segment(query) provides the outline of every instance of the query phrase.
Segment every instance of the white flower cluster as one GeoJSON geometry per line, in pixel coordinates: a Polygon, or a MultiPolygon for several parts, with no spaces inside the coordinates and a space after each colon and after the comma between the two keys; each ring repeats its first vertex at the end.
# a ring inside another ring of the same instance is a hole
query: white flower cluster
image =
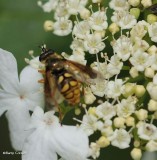
{"type": "MultiPolygon", "coordinates": [[[[134,141],[134,148],[131,153],[132,159],[139,159],[142,155],[141,149],[144,148],[148,151],[156,151],[157,139],[157,127],[153,124],[153,120],[157,118],[157,47],[153,44],[157,42],[157,18],[154,20],[155,15],[152,14],[147,16],[147,21],[140,19],[139,21],[140,10],[137,6],[142,5],[144,9],[149,7],[152,5],[152,1],[138,0],[111,0],[109,3],[109,8],[107,9],[108,6],[103,6],[103,1],[92,1],[93,5],[96,2],[98,7],[94,8],[87,0],[66,0],[62,1],[54,1],[58,3],[55,7],[51,5],[51,10],[53,10],[55,22],[51,22],[51,29],[55,35],[63,36],[72,33],[73,39],[70,47],[72,50],[72,55],[65,58],[85,64],[89,61],[85,57],[86,53],[96,54],[96,60],[92,63],[91,67],[99,72],[103,75],[104,79],[100,79],[95,83],[90,85],[84,89],[85,104],[90,105],[82,119],[81,126],[86,132],[89,137],[91,135],[98,131],[102,134],[96,142],[92,142],[90,146],[91,150],[91,156],[95,159],[99,157],[101,148],[106,147],[111,144],[112,145],[122,149],[129,147],[132,138],[134,141]],[[114,54],[108,52],[104,39],[109,39],[114,54]],[[108,23],[107,11],[111,9],[112,11],[112,16],[110,14],[111,24],[108,23]],[[98,96],[102,99],[101,104],[98,105],[94,102],[98,96]],[[76,18],[73,22],[70,16],[75,16],[76,18]],[[146,102],[145,96],[150,97],[146,102]],[[106,33],[109,30],[111,34],[106,33]]],[[[48,2],[43,5],[39,5],[46,11],[50,11],[50,5],[46,8],[48,2]]],[[[49,31],[49,27],[45,25],[45,30],[49,31]]]]}

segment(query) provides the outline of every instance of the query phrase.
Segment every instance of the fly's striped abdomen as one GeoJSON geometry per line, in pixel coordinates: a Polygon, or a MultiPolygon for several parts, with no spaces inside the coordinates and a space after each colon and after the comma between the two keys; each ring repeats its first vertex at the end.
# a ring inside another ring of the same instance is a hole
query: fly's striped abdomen
{"type": "Polygon", "coordinates": [[[72,75],[65,70],[63,72],[59,74],[56,78],[56,82],[59,90],[61,93],[70,104],[74,105],[79,103],[80,101],[80,83],[75,79],[74,79],[72,75]]]}

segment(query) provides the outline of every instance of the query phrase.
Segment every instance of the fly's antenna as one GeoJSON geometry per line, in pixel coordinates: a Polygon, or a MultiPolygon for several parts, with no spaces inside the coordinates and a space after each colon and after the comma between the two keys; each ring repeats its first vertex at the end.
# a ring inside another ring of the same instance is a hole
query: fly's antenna
{"type": "Polygon", "coordinates": [[[46,46],[46,44],[41,45],[37,46],[40,48],[43,53],[45,53],[47,51],[46,46]]]}

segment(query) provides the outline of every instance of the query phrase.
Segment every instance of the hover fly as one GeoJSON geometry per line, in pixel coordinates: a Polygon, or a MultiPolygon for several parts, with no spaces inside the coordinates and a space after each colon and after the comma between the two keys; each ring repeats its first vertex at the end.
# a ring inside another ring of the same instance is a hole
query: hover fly
{"type": "Polygon", "coordinates": [[[49,104],[53,101],[54,106],[58,106],[58,102],[59,96],[61,96],[72,106],[73,106],[79,103],[82,92],[83,84],[88,84],[93,83],[93,80],[97,78],[99,74],[94,70],[88,66],[83,65],[66,59],[52,50],[53,49],[48,49],[43,46],[41,47],[40,47],[42,52],[40,56],[39,57],[39,61],[45,64],[45,73],[44,77],[45,91],[46,98],[49,104]]]}

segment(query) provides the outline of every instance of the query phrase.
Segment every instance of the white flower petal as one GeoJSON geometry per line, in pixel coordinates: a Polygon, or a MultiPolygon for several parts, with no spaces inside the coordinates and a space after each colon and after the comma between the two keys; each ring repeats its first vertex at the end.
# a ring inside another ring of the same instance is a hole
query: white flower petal
{"type": "Polygon", "coordinates": [[[21,94],[22,94],[25,100],[25,102],[31,111],[32,109],[33,111],[34,107],[38,106],[42,106],[43,108],[44,104],[44,95],[41,90],[42,87],[43,89],[43,85],[39,83],[38,84],[38,80],[42,79],[43,78],[41,74],[35,69],[30,66],[26,66],[28,67],[25,67],[22,71],[20,75],[21,94]]]}
{"type": "Polygon", "coordinates": [[[57,160],[57,155],[53,149],[54,146],[51,145],[49,141],[49,138],[54,135],[51,135],[50,132],[46,132],[50,130],[48,130],[38,129],[32,134],[28,138],[28,139],[25,143],[24,150],[23,148],[22,160],[57,160]]]}
{"type": "Polygon", "coordinates": [[[74,126],[63,126],[56,128],[53,132],[53,136],[51,139],[53,144],[56,151],[60,156],[66,160],[84,160],[87,158],[89,150],[88,145],[88,138],[86,134],[81,129],[74,126]]]}
{"type": "Polygon", "coordinates": [[[7,117],[9,124],[8,122],[9,128],[11,141],[12,145],[15,150],[22,150],[25,139],[30,133],[32,131],[28,130],[25,130],[26,126],[29,124],[30,120],[30,116],[29,112],[27,108],[23,107],[17,105],[15,108],[15,106],[10,110],[6,113],[6,117],[7,117]]]}
{"type": "Polygon", "coordinates": [[[21,71],[20,76],[20,82],[21,86],[25,89],[25,93],[26,91],[31,92],[29,91],[33,92],[33,91],[35,92],[39,90],[43,85],[42,86],[39,82],[38,84],[38,80],[42,79],[43,78],[42,75],[38,72],[39,71],[35,69],[30,66],[27,66],[21,71]]]}
{"type": "Polygon", "coordinates": [[[18,92],[19,81],[18,78],[17,65],[16,60],[12,54],[12,53],[9,52],[2,49],[0,49],[0,61],[1,59],[0,66],[0,86],[4,87],[2,88],[4,89],[10,92],[10,93],[14,93],[14,94],[18,92]]]}
{"type": "Polygon", "coordinates": [[[3,90],[0,90],[0,116],[7,110],[8,110],[17,106],[21,107],[25,107],[25,104],[23,103],[21,98],[20,97],[20,96],[12,94],[9,93],[3,90]]]}

